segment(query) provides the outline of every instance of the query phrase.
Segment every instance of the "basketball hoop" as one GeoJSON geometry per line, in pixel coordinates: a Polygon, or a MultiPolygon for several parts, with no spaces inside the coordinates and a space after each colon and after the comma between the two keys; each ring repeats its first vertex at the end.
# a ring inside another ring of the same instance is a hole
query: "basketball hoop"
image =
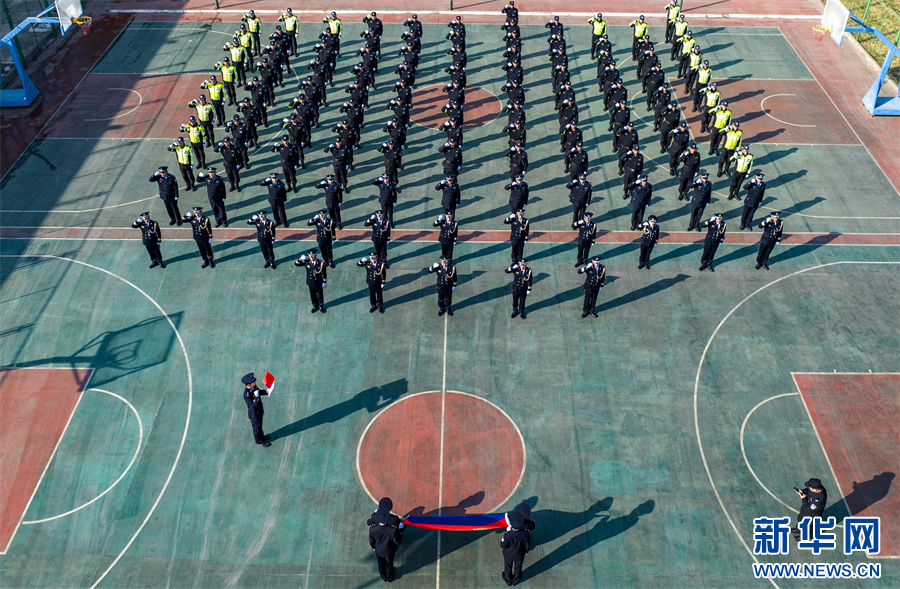
{"type": "Polygon", "coordinates": [[[813,37],[815,41],[822,41],[825,34],[831,33],[832,28],[824,26],[820,24],[813,25],[814,32],[813,37]]]}
{"type": "Polygon", "coordinates": [[[90,16],[83,16],[77,17],[71,19],[73,23],[79,25],[82,29],[84,34],[87,35],[90,33],[90,30],[92,19],[90,16]]]}

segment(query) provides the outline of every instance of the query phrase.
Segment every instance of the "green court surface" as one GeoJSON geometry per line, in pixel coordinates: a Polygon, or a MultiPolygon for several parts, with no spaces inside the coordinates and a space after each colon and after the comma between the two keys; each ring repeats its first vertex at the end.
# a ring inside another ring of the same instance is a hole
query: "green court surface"
{"type": "MultiPolygon", "coordinates": [[[[460,277],[451,318],[438,317],[434,278],[425,272],[441,252],[437,242],[392,242],[384,314],[370,314],[364,273],[354,262],[371,249],[368,241],[338,241],[325,295],[328,314],[310,314],[304,271],[290,264],[311,242],[276,243],[277,271],[264,270],[256,241],[214,241],[218,267],[204,271],[190,239],[163,241],[167,269],[149,269],[139,240],[58,238],[0,240],[0,367],[93,367],[94,374],[6,554],[0,556],[0,587],[111,586],[367,587],[380,585],[363,524],[374,506],[358,476],[357,449],[365,429],[384,406],[419,392],[461,391],[488,400],[507,414],[525,439],[526,465],[520,485],[504,505],[472,504],[467,512],[504,511],[528,500],[537,525],[524,573],[528,587],[766,587],[751,571],[753,561],[881,563],[880,580],[833,580],[840,587],[897,587],[900,581],[898,561],[830,552],[815,557],[792,546],[789,556],[753,557],[753,518],[795,516],[793,487],[818,476],[829,491],[828,515],[848,515],[815,428],[798,394],[791,375],[797,372],[897,372],[898,247],[782,245],[773,252],[770,271],[754,269],[756,244],[723,243],[713,273],[697,272],[702,246],[659,243],[651,271],[638,270],[636,243],[599,243],[594,248],[609,269],[595,318],[581,319],[582,292],[573,243],[528,243],[525,253],[536,274],[526,321],[510,318],[509,245],[485,241],[462,242],[454,250],[460,277]],[[276,374],[276,392],[266,400],[265,430],[274,437],[272,448],[254,446],[239,382],[245,372],[276,374]]],[[[91,126],[75,119],[72,110],[52,123],[3,180],[2,226],[124,228],[144,209],[163,222],[166,214],[147,176],[175,159],[164,149],[178,133],[176,125],[155,125],[152,137],[128,136],[141,112],[91,126]]],[[[900,197],[862,145],[795,145],[761,142],[753,149],[770,185],[766,207],[786,211],[785,232],[892,232],[900,197]]],[[[565,232],[571,221],[542,27],[524,26],[531,197],[528,213],[537,231],[565,232]]],[[[132,23],[88,77],[179,73],[192,89],[207,75],[234,24],[132,23]]],[[[500,587],[499,533],[450,533],[408,529],[397,557],[400,587],[500,587]]],[[[629,219],[589,56],[587,26],[566,30],[595,192],[591,208],[604,231],[625,231],[629,219]]],[[[461,230],[504,230],[508,174],[501,118],[464,134],[461,230]]],[[[811,80],[811,74],[776,29],[697,29],[715,69],[735,78],[811,80]],[[761,62],[752,49],[762,36],[777,49],[761,62]]],[[[343,211],[345,227],[357,229],[379,205],[367,183],[382,171],[381,143],[401,26],[385,25],[384,56],[343,211]]],[[[418,125],[410,129],[395,217],[399,229],[427,229],[440,211],[441,133],[418,125]]],[[[330,140],[362,25],[348,24],[339,71],[287,212],[299,228],[324,202],[311,185],[332,170],[323,148],[330,140]]],[[[639,95],[634,109],[656,191],[649,212],[658,215],[665,231],[684,231],[687,218],[639,95]]],[[[497,94],[504,80],[498,26],[468,25],[469,84],[497,94]]],[[[258,181],[281,167],[268,150],[251,156],[252,168],[226,202],[233,229],[268,204],[258,181]]],[[[426,25],[418,88],[446,83],[445,27],[426,25]]],[[[628,49],[629,28],[613,27],[610,34],[631,95],[639,91],[628,49]]],[[[736,230],[741,205],[726,202],[727,180],[718,180],[713,202],[736,230]]],[[[270,123],[286,116],[290,84],[280,91],[270,123]]],[[[182,195],[181,209],[206,202],[204,188],[182,195]]],[[[780,579],[778,588],[822,586],[821,581],[780,579]]],[[[302,25],[301,47],[310,45],[319,25],[302,25]]],[[[460,481],[474,498],[493,483],[460,481]]],[[[167,112],[191,113],[180,103],[159,106],[167,112]]],[[[264,133],[267,146],[280,132],[272,124],[264,133]]]]}

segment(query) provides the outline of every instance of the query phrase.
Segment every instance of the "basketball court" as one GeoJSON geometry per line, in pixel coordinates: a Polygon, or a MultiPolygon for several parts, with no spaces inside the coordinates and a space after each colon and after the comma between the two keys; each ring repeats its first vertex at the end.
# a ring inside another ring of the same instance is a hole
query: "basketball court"
{"type": "MultiPolygon", "coordinates": [[[[647,214],[657,215],[663,231],[649,270],[637,270],[639,233],[633,232],[589,51],[591,4],[554,2],[521,7],[532,235],[524,251],[535,277],[525,320],[510,317],[508,202],[501,0],[453,6],[378,4],[385,28],[376,90],[372,90],[325,294],[327,314],[311,314],[304,271],[291,263],[316,243],[306,221],[322,208],[323,194],[312,186],[331,171],[330,143],[370,5],[335,7],[344,22],[342,56],[287,209],[291,227],[278,227],[277,271],[266,269],[247,218],[269,207],[261,180],[281,167],[272,147],[322,24],[323,2],[304,4],[294,73],[286,75],[238,192],[227,193],[229,227],[213,229],[216,269],[203,269],[189,227],[169,227],[151,175],[161,164],[176,168],[170,146],[248,4],[190,2],[91,2],[91,35],[72,30],[60,43],[80,64],[58,75],[55,89],[35,73],[41,97],[27,117],[5,107],[0,213],[0,428],[0,587],[368,587],[380,585],[364,522],[381,496],[392,496],[398,515],[499,514],[527,501],[536,524],[523,582],[536,587],[689,586],[806,587],[821,580],[754,578],[753,563],[877,563],[881,578],[834,580],[833,585],[888,587],[900,585],[898,290],[900,275],[900,118],[870,115],[860,101],[879,69],[852,41],[812,40],[823,8],[818,2],[685,3],[685,13],[769,186],[755,221],[782,210],[786,231],[766,270],[754,269],[761,231],[738,231],[742,203],[727,200],[729,178],[715,178],[716,161],[665,49],[662,61],[715,186],[710,212],[722,212],[730,227],[712,273],[698,271],[704,234],[686,231],[690,207],[680,202],[631,61],[631,20],[643,12],[663,47],[662,2],[603,5],[654,192],[647,214]],[[591,205],[607,277],[595,318],[581,319],[582,292],[545,43],[551,11],[561,14],[595,195],[591,205]],[[415,9],[426,24],[391,240],[384,314],[370,314],[364,272],[354,264],[372,248],[364,221],[379,207],[372,180],[383,172],[382,143],[404,19],[415,9]],[[443,85],[447,83],[446,24],[455,12],[467,23],[468,90],[453,317],[438,316],[434,278],[425,271],[441,254],[433,222],[441,212],[443,85]],[[792,546],[788,555],[754,555],[754,518],[794,516],[800,504],[793,490],[814,476],[828,489],[827,517],[881,517],[881,553],[811,552],[792,546]],[[268,371],[276,376],[276,391],[264,400],[269,449],[254,445],[239,378],[268,371]],[[132,220],[144,210],[162,224],[164,268],[151,269],[132,220]]],[[[396,562],[400,587],[502,587],[499,531],[455,532],[407,528],[396,562]]],[[[195,193],[181,187],[180,210],[209,205],[202,185],[195,193]]],[[[253,3],[267,35],[283,6],[253,3]]],[[[221,157],[207,148],[207,161],[221,169],[221,157]]]]}

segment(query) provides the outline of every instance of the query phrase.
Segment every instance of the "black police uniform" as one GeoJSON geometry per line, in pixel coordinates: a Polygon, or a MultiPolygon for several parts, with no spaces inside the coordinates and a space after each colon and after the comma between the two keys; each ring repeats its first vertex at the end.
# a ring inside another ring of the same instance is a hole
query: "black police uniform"
{"type": "Polygon", "coordinates": [[[646,209],[649,205],[652,198],[652,186],[649,182],[643,183],[638,181],[632,184],[631,203],[632,207],[631,230],[637,230],[643,221],[643,216],[646,209]]]}
{"type": "Polygon", "coordinates": [[[577,254],[577,260],[574,266],[580,267],[587,263],[589,259],[590,249],[594,242],[596,237],[596,226],[591,220],[585,221],[583,217],[572,224],[572,228],[579,231],[576,241],[578,247],[577,254]]]}
{"type": "Polygon", "coordinates": [[[155,220],[142,218],[133,222],[132,227],[141,229],[142,237],[142,243],[145,247],[151,259],[151,268],[155,267],[158,265],[165,269],[160,250],[161,236],[161,230],[159,225],[155,220]]]}
{"type": "Polygon", "coordinates": [[[763,201],[766,187],[766,183],[762,181],[751,181],[746,183],[743,187],[748,193],[744,200],[740,229],[742,230],[746,228],[752,230],[753,218],[757,209],[763,201]]]}
{"type": "Polygon", "coordinates": [[[287,197],[285,184],[280,180],[274,180],[271,178],[266,178],[260,182],[260,186],[266,186],[268,190],[268,201],[273,210],[276,225],[283,225],[289,228],[285,207],[287,197]]]}
{"type": "Polygon", "coordinates": [[[461,195],[458,183],[454,181],[448,183],[446,179],[443,180],[435,186],[435,190],[439,190],[442,191],[442,198],[441,203],[444,213],[455,213],[456,209],[459,205],[461,200],[461,195]]]}
{"type": "Polygon", "coordinates": [[[263,406],[262,397],[268,395],[268,392],[260,390],[255,383],[249,388],[245,387],[243,391],[243,397],[248,410],[248,414],[252,427],[254,439],[257,445],[269,445],[263,430],[264,407],[263,406]]]}
{"type": "Polygon", "coordinates": [[[271,267],[275,270],[274,244],[276,233],[275,223],[272,220],[254,216],[256,220],[252,218],[247,221],[248,224],[256,226],[258,234],[257,240],[266,263],[263,268],[271,267]]]}
{"type": "Polygon", "coordinates": [[[526,317],[525,308],[526,297],[530,292],[533,282],[533,273],[531,268],[521,266],[521,264],[516,263],[504,270],[508,274],[513,274],[512,292],[513,306],[512,319],[520,314],[523,320],[526,317]]]}
{"type": "Polygon", "coordinates": [[[451,264],[445,266],[436,263],[429,268],[428,272],[437,274],[437,279],[436,283],[438,296],[439,312],[439,316],[446,313],[452,316],[452,292],[457,283],[457,274],[456,267],[451,264]]]}
{"type": "Polygon", "coordinates": [[[640,253],[638,269],[646,268],[650,270],[650,256],[659,238],[660,229],[658,223],[651,226],[648,220],[641,225],[643,233],[640,242],[640,253]]]}
{"type": "MultiPolygon", "coordinates": [[[[797,518],[797,523],[798,527],[793,530],[795,533],[795,540],[799,540],[799,526],[801,521],[806,517],[817,518],[821,518],[827,503],[827,491],[819,480],[818,484],[818,488],[822,490],[817,493],[811,492],[809,488],[810,482],[808,481],[806,485],[802,490],[806,497],[801,499],[802,503],[797,518]]],[[[811,481],[818,481],[817,479],[811,479],[811,481]]]]}
{"type": "Polygon", "coordinates": [[[390,513],[392,502],[387,498],[383,498],[379,503],[379,507],[366,522],[369,527],[369,543],[377,558],[379,573],[383,581],[391,583],[394,579],[394,558],[397,550],[402,540],[403,533],[402,524],[398,517],[390,513]]]}
{"type": "Polygon", "coordinates": [[[725,239],[726,230],[727,224],[724,220],[718,223],[714,220],[706,220],[703,224],[708,230],[704,242],[704,247],[701,262],[700,270],[708,269],[714,272],[712,265],[716,252],[719,246],[725,239]]]}
{"type": "Polygon", "coordinates": [[[624,172],[623,178],[624,192],[623,199],[628,198],[631,192],[632,186],[638,176],[642,174],[643,170],[644,160],[643,154],[639,153],[635,154],[633,151],[626,156],[623,166],[624,172]]]}
{"type": "Polygon", "coordinates": [[[522,209],[527,206],[530,193],[529,185],[523,181],[519,182],[513,181],[504,186],[504,189],[510,191],[509,203],[510,209],[510,213],[514,214],[516,210],[522,209]]]}
{"type": "Polygon", "coordinates": [[[198,175],[198,180],[206,183],[208,200],[213,212],[217,228],[223,224],[227,227],[228,223],[225,204],[226,196],[225,182],[221,176],[215,175],[205,175],[201,177],[198,175]]]}
{"type": "Polygon", "coordinates": [[[777,243],[779,243],[782,237],[783,225],[783,221],[778,218],[773,218],[770,216],[763,220],[758,226],[763,229],[763,233],[761,237],[757,259],[756,268],[765,267],[768,271],[768,260],[771,253],[777,243]]]}
{"type": "Polygon", "coordinates": [[[272,147],[272,151],[279,151],[282,170],[287,182],[286,184],[288,189],[292,189],[296,191],[297,187],[296,178],[296,166],[299,165],[299,154],[297,149],[294,144],[281,142],[272,147]]]}
{"type": "Polygon", "coordinates": [[[442,252],[442,256],[449,257],[452,261],[454,247],[458,236],[458,223],[455,221],[441,214],[434,222],[432,226],[440,227],[439,240],[442,252]]]}
{"type": "Polygon", "coordinates": [[[212,227],[209,218],[201,214],[192,214],[189,220],[192,227],[192,235],[204,262],[202,267],[205,268],[209,266],[215,267],[213,251],[211,244],[212,234],[212,227]]]}
{"type": "Polygon", "coordinates": [[[164,203],[170,219],[170,225],[177,224],[182,225],[182,218],[177,203],[179,195],[179,189],[177,179],[171,174],[163,176],[158,172],[149,178],[149,182],[157,182],[159,191],[159,197],[164,203]]]}
{"type": "Polygon", "coordinates": [[[369,290],[370,308],[370,312],[377,310],[382,313],[384,312],[383,297],[383,286],[386,281],[386,264],[380,260],[373,262],[367,257],[357,262],[357,266],[365,268],[366,272],[366,282],[369,290]]]}
{"type": "Polygon", "coordinates": [[[372,215],[364,223],[365,226],[372,227],[372,233],[371,238],[375,250],[381,262],[387,264],[387,246],[390,240],[391,234],[391,226],[389,221],[384,216],[379,220],[376,215],[372,215]]]}
{"type": "Polygon", "coordinates": [[[584,296],[582,319],[589,314],[598,317],[595,310],[597,297],[605,282],[606,269],[601,263],[595,268],[592,262],[578,270],[578,274],[586,274],[583,288],[584,296]]]}
{"type": "Polygon", "coordinates": [[[570,191],[569,199],[573,207],[573,219],[572,223],[576,224],[579,220],[583,218],[587,206],[590,205],[592,198],[592,185],[586,181],[574,180],[565,185],[570,191]]]}
{"type": "Polygon", "coordinates": [[[334,180],[330,182],[326,179],[316,184],[316,188],[325,190],[325,200],[326,208],[330,217],[337,223],[338,228],[342,229],[341,213],[340,208],[343,198],[343,189],[340,183],[334,180]]]}
{"type": "Polygon", "coordinates": [[[319,310],[325,313],[323,288],[327,282],[327,271],[325,263],[321,260],[317,259],[307,258],[303,256],[295,262],[295,265],[306,268],[306,283],[308,287],[312,306],[311,312],[314,313],[319,310]]]}
{"type": "Polygon", "coordinates": [[[699,177],[693,184],[694,190],[693,196],[691,202],[691,214],[687,231],[695,230],[700,231],[700,226],[705,208],[709,205],[711,199],[712,183],[699,177]]]}
{"type": "Polygon", "coordinates": [[[699,169],[701,162],[701,155],[696,148],[692,154],[689,150],[679,155],[679,161],[683,166],[681,171],[678,192],[678,200],[687,200],[687,192],[699,169]]]}
{"type": "Polygon", "coordinates": [[[529,224],[529,220],[523,216],[521,220],[515,215],[511,215],[503,220],[504,224],[510,225],[511,261],[514,264],[523,257],[524,246],[527,242],[530,229],[529,224]]]}
{"type": "Polygon", "coordinates": [[[323,215],[319,213],[307,222],[308,226],[315,226],[317,243],[322,255],[323,262],[333,268],[334,267],[333,254],[333,243],[336,239],[336,233],[337,229],[335,221],[327,216],[323,215]]]}

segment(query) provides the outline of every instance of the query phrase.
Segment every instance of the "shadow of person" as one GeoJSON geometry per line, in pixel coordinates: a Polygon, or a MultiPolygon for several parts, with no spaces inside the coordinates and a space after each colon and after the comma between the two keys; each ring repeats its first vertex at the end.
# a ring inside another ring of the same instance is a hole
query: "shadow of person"
{"type": "Polygon", "coordinates": [[[865,482],[854,482],[852,492],[845,496],[842,501],[838,501],[826,509],[824,517],[835,516],[839,522],[847,515],[857,515],[875,503],[885,498],[889,492],[896,473],[884,472],[865,482]],[[849,508],[849,514],[845,513],[849,508]],[[829,513],[833,511],[837,513],[829,513]]]}
{"type": "Polygon", "coordinates": [[[375,386],[360,392],[352,398],[317,412],[309,416],[282,427],[269,434],[272,441],[305,431],[326,423],[334,423],[351,415],[362,409],[366,409],[369,413],[373,413],[389,405],[408,392],[408,380],[402,378],[382,386],[375,386]]]}
{"type": "MultiPolygon", "coordinates": [[[[634,508],[630,513],[621,517],[613,518],[609,515],[603,515],[598,523],[592,528],[581,533],[524,569],[522,581],[526,581],[579,554],[608,539],[623,533],[637,524],[641,516],[651,513],[655,507],[654,500],[649,500],[634,508]]],[[[537,519],[541,515],[534,514],[536,522],[541,521],[537,519]]],[[[540,529],[536,528],[535,533],[540,529]]]]}

